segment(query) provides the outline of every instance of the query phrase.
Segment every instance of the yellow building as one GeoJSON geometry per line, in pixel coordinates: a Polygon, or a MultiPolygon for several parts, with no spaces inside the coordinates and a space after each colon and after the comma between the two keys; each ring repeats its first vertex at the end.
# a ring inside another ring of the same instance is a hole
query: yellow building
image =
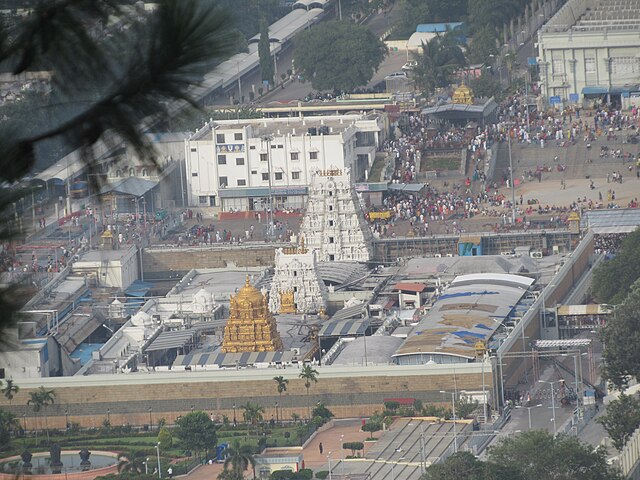
{"type": "Polygon", "coordinates": [[[230,317],[225,327],[222,351],[226,353],[274,351],[283,349],[282,341],[277,331],[275,320],[269,311],[267,298],[251,285],[247,276],[245,286],[234,296],[230,296],[230,317]]]}

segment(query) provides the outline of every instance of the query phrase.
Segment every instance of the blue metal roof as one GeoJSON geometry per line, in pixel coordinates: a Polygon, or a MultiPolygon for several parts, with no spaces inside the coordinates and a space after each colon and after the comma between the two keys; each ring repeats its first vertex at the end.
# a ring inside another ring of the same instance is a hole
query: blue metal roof
{"type": "Polygon", "coordinates": [[[443,33],[448,30],[453,30],[461,27],[464,24],[461,22],[449,22],[445,23],[441,23],[419,24],[416,29],[416,32],[425,33],[443,33]]]}

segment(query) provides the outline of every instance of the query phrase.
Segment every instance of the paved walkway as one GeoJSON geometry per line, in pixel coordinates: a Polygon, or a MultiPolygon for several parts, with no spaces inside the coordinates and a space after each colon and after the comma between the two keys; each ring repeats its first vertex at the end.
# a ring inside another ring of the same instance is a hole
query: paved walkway
{"type": "MultiPolygon", "coordinates": [[[[332,463],[336,463],[342,458],[341,455],[344,454],[344,458],[352,453],[348,450],[342,451],[341,444],[347,442],[364,441],[368,434],[360,431],[362,421],[359,419],[352,419],[348,420],[338,420],[334,426],[325,431],[318,433],[309,443],[303,451],[305,466],[315,470],[327,464],[327,456],[331,454],[332,463]],[[322,443],[323,449],[322,453],[320,453],[320,443],[322,443]]],[[[365,443],[365,453],[368,446],[372,444],[365,443]]]]}

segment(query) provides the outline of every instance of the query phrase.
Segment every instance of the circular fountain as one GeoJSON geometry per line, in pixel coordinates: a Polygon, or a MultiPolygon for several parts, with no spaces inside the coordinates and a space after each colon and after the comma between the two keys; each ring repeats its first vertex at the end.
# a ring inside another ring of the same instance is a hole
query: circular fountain
{"type": "Polygon", "coordinates": [[[94,451],[90,452],[86,449],[59,452],[52,448],[52,452],[41,452],[32,454],[26,451],[20,456],[13,456],[0,461],[0,480],[14,480],[18,476],[27,476],[35,480],[42,478],[54,478],[58,475],[67,480],[88,480],[112,473],[117,473],[118,453],[101,451],[94,451]]]}

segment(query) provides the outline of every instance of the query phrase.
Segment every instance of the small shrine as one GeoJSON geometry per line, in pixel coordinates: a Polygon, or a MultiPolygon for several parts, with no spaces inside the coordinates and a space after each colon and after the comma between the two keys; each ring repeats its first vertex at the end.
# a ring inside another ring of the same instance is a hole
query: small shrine
{"type": "Polygon", "coordinates": [[[327,306],[327,288],[319,277],[317,270],[317,251],[308,249],[305,245],[304,237],[301,237],[299,246],[276,249],[275,255],[275,267],[269,299],[269,308],[271,312],[280,314],[295,313],[316,313],[327,306]]]}
{"type": "Polygon", "coordinates": [[[454,91],[452,98],[452,102],[456,104],[469,104],[469,105],[473,104],[473,92],[467,85],[463,84],[454,91]]]}
{"type": "Polygon", "coordinates": [[[275,320],[269,311],[267,297],[250,284],[249,276],[247,276],[245,285],[237,294],[230,297],[230,316],[225,327],[222,351],[227,353],[273,351],[283,350],[282,341],[277,331],[275,320]]]}

